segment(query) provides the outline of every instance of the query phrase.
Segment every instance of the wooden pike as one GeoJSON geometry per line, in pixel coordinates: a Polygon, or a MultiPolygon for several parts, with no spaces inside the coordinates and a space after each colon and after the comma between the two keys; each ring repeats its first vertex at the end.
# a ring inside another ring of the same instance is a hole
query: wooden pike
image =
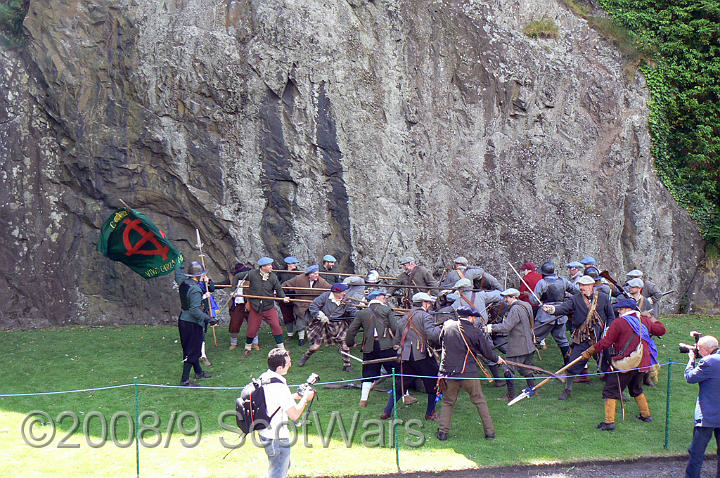
{"type": "Polygon", "coordinates": [[[516,367],[523,368],[534,371],[542,373],[547,376],[550,376],[557,379],[562,383],[565,383],[566,379],[565,375],[558,375],[555,373],[536,366],[518,363],[513,361],[505,360],[508,365],[511,365],[516,367]]]}
{"type": "Polygon", "coordinates": [[[322,288],[302,287],[286,286],[282,286],[283,289],[289,290],[310,291],[321,291],[323,292],[332,290],[329,288],[322,288]]]}
{"type": "MultiPolygon", "coordinates": [[[[263,296],[259,296],[243,294],[238,296],[247,298],[256,299],[264,299],[269,300],[284,301],[284,299],[279,297],[263,296]]],[[[289,301],[292,302],[307,303],[311,303],[314,301],[310,300],[300,299],[296,299],[290,298],[289,301]]],[[[403,313],[408,311],[408,309],[394,308],[394,311],[403,313]]],[[[359,308],[369,307],[365,304],[356,304],[355,306],[359,308]]],[[[351,299],[353,300],[360,301],[360,299],[351,299]]]]}
{"type": "Polygon", "coordinates": [[[376,359],[366,360],[361,359],[351,354],[344,351],[339,352],[346,356],[362,363],[363,365],[370,364],[382,363],[392,361],[399,361],[398,357],[389,357],[376,359]]]}
{"type": "MultiPolygon", "coordinates": [[[[409,285],[383,284],[379,286],[390,288],[398,288],[409,289],[430,290],[434,289],[443,290],[458,290],[451,287],[445,289],[439,285],[435,287],[430,286],[409,285]]],[[[477,292],[484,291],[487,289],[476,289],[462,289],[465,291],[470,291],[477,292]]]]}
{"type": "MultiPolygon", "coordinates": [[[[343,277],[349,277],[353,276],[366,277],[361,274],[343,273],[326,272],[320,271],[319,274],[322,275],[331,275],[343,277]]],[[[303,275],[306,271],[298,270],[294,270],[290,271],[286,270],[278,270],[274,269],[271,271],[276,273],[281,272],[286,272],[300,274],[301,272],[303,275]]],[[[397,277],[388,277],[380,276],[377,278],[387,280],[397,280],[397,277]]]]}
{"type": "MultiPolygon", "coordinates": [[[[319,291],[323,292],[331,290],[328,288],[318,288],[302,287],[282,286],[283,289],[288,290],[296,290],[319,291]]],[[[219,288],[231,288],[232,286],[228,284],[224,284],[222,285],[217,285],[214,287],[219,288]]]]}
{"type": "MultiPolygon", "coordinates": [[[[196,245],[199,250],[199,256],[201,260],[201,263],[203,270],[206,270],[204,258],[205,256],[202,251],[202,243],[200,237],[199,231],[196,227],[196,238],[197,242],[196,245]]],[[[216,331],[217,324],[211,326],[213,334],[214,342],[216,348],[218,347],[216,331]]],[[[210,312],[212,317],[215,318],[210,299],[208,297],[207,301],[208,305],[208,309],[210,312]]],[[[206,276],[205,280],[206,291],[212,295],[209,291],[209,280],[206,276]]]]}
{"type": "MultiPolygon", "coordinates": [[[[247,298],[256,299],[274,300],[279,301],[284,301],[284,298],[267,296],[261,296],[243,294],[238,296],[247,298]]],[[[310,303],[314,302],[312,300],[298,299],[294,299],[290,298],[289,301],[292,302],[306,303],[310,303]]]]}
{"type": "MultiPolygon", "coordinates": [[[[532,397],[537,389],[543,386],[553,379],[555,377],[548,377],[538,384],[531,388],[527,388],[522,391],[519,395],[509,402],[508,403],[508,407],[528,397],[532,397]]],[[[558,375],[562,372],[568,369],[575,364],[580,361],[584,360],[581,354],[577,358],[566,365],[552,375],[558,375]]]]}

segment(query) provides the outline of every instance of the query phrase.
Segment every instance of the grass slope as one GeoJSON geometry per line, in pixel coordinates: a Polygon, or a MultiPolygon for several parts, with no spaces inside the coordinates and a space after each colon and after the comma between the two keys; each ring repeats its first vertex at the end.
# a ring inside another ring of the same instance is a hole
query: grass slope
{"type": "MultiPolygon", "coordinates": [[[[265,327],[260,334],[264,349],[241,361],[241,348],[229,352],[227,330],[218,328],[219,349],[209,346],[213,378],[201,380],[206,387],[195,389],[164,387],[179,382],[181,353],[176,328],[131,326],[120,328],[77,328],[0,332],[8,364],[0,372],[1,394],[12,394],[110,387],[134,383],[159,385],[138,387],[140,410],[145,428],[139,449],[141,476],[238,476],[263,476],[266,465],[265,453],[249,440],[225,456],[241,437],[230,430],[234,417],[227,417],[222,428],[217,417],[234,409],[234,400],[240,387],[266,369],[265,355],[273,339],[265,327]]],[[[435,440],[436,424],[424,421],[425,395],[416,393],[418,404],[399,407],[399,460],[402,471],[461,469],[497,465],[620,458],[647,455],[684,454],[689,443],[697,387],[684,383],[682,365],[672,364],[668,449],[664,448],[668,366],[662,368],[660,386],[646,390],[654,421],[648,424],[636,420],[637,407],[633,400],[627,404],[624,423],[618,406],[617,431],[601,433],[593,428],[603,417],[600,380],[574,386],[572,399],[564,402],[556,400],[563,386],[555,380],[541,389],[538,395],[510,407],[498,400],[506,390],[483,383],[496,429],[496,441],[485,441],[477,412],[463,392],[456,405],[448,442],[435,440]]],[[[136,474],[136,447],[128,432],[130,419],[136,416],[135,386],[58,394],[0,397],[0,445],[7,458],[0,462],[0,476],[14,476],[21,470],[24,476],[128,476],[136,474]],[[21,431],[25,419],[25,433],[50,441],[47,446],[33,447],[25,443],[21,431]],[[53,421],[46,418],[29,430],[29,412],[45,412],[53,421]],[[102,430],[103,416],[108,428],[102,430]]],[[[320,385],[311,423],[299,430],[297,443],[293,449],[291,475],[304,476],[396,473],[397,469],[391,422],[378,420],[388,395],[373,391],[368,408],[358,409],[359,389],[325,389],[320,385]]],[[[717,336],[717,318],[696,316],[672,316],[664,319],[669,334],[657,340],[661,362],[686,362],[677,349],[678,341],[688,341],[688,330],[695,329],[717,336]]],[[[336,348],[323,348],[302,368],[294,365],[288,376],[288,384],[300,384],[314,370],[324,382],[359,378],[360,370],[351,375],[341,371],[341,361],[336,348]]],[[[552,342],[537,365],[554,370],[561,366],[558,350],[552,342]]],[[[303,351],[295,344],[288,345],[296,362],[303,351]]]]}

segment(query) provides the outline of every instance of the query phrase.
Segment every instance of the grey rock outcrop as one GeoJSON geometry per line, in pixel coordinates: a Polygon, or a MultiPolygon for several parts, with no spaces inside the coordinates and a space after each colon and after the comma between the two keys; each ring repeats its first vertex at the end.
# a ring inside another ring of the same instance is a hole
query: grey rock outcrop
{"type": "Polygon", "coordinates": [[[4,51],[0,56],[0,158],[2,170],[2,280],[0,326],[9,327],[72,323],[170,322],[178,310],[170,276],[147,281],[95,252],[99,228],[121,199],[148,215],[189,258],[194,258],[195,227],[202,233],[215,280],[222,280],[235,261],[294,255],[309,265],[327,253],[337,256],[339,272],[379,270],[386,276],[399,273],[398,258],[410,253],[431,269],[440,270],[461,253],[502,279],[509,260],[518,265],[525,260],[566,262],[590,254],[616,275],[640,267],[662,287],[680,291],[666,302],[672,309],[682,296],[708,310],[718,281],[701,268],[704,245],[689,215],[678,207],[653,171],[647,122],[648,98],[642,75],[626,73],[620,54],[585,23],[556,1],[512,0],[493,1],[177,0],[138,2],[132,0],[32,1],[25,23],[26,51],[4,51]],[[556,40],[530,40],[521,31],[526,24],[541,17],[552,18],[560,30],[556,40]]]}

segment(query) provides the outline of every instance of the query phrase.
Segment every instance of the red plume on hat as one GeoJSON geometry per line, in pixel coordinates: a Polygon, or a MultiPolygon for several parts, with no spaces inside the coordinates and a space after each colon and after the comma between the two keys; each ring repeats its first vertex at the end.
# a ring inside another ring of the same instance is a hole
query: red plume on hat
{"type": "Polygon", "coordinates": [[[346,284],[338,282],[339,283],[334,283],[331,289],[332,292],[341,292],[345,291],[349,288],[346,284]]]}

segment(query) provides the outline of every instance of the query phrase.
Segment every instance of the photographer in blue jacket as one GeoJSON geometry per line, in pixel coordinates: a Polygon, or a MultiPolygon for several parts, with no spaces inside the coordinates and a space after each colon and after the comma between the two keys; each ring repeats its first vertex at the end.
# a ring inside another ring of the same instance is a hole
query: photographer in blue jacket
{"type": "MultiPolygon", "coordinates": [[[[699,393],[695,408],[693,437],[689,450],[689,459],[685,476],[689,478],[700,478],[702,465],[706,448],[713,434],[720,450],[720,353],[718,349],[718,339],[712,336],[706,335],[699,338],[696,347],[689,347],[688,355],[689,359],[685,371],[685,378],[688,383],[699,383],[699,393]]],[[[717,477],[720,478],[720,459],[718,463],[717,477]]]]}

